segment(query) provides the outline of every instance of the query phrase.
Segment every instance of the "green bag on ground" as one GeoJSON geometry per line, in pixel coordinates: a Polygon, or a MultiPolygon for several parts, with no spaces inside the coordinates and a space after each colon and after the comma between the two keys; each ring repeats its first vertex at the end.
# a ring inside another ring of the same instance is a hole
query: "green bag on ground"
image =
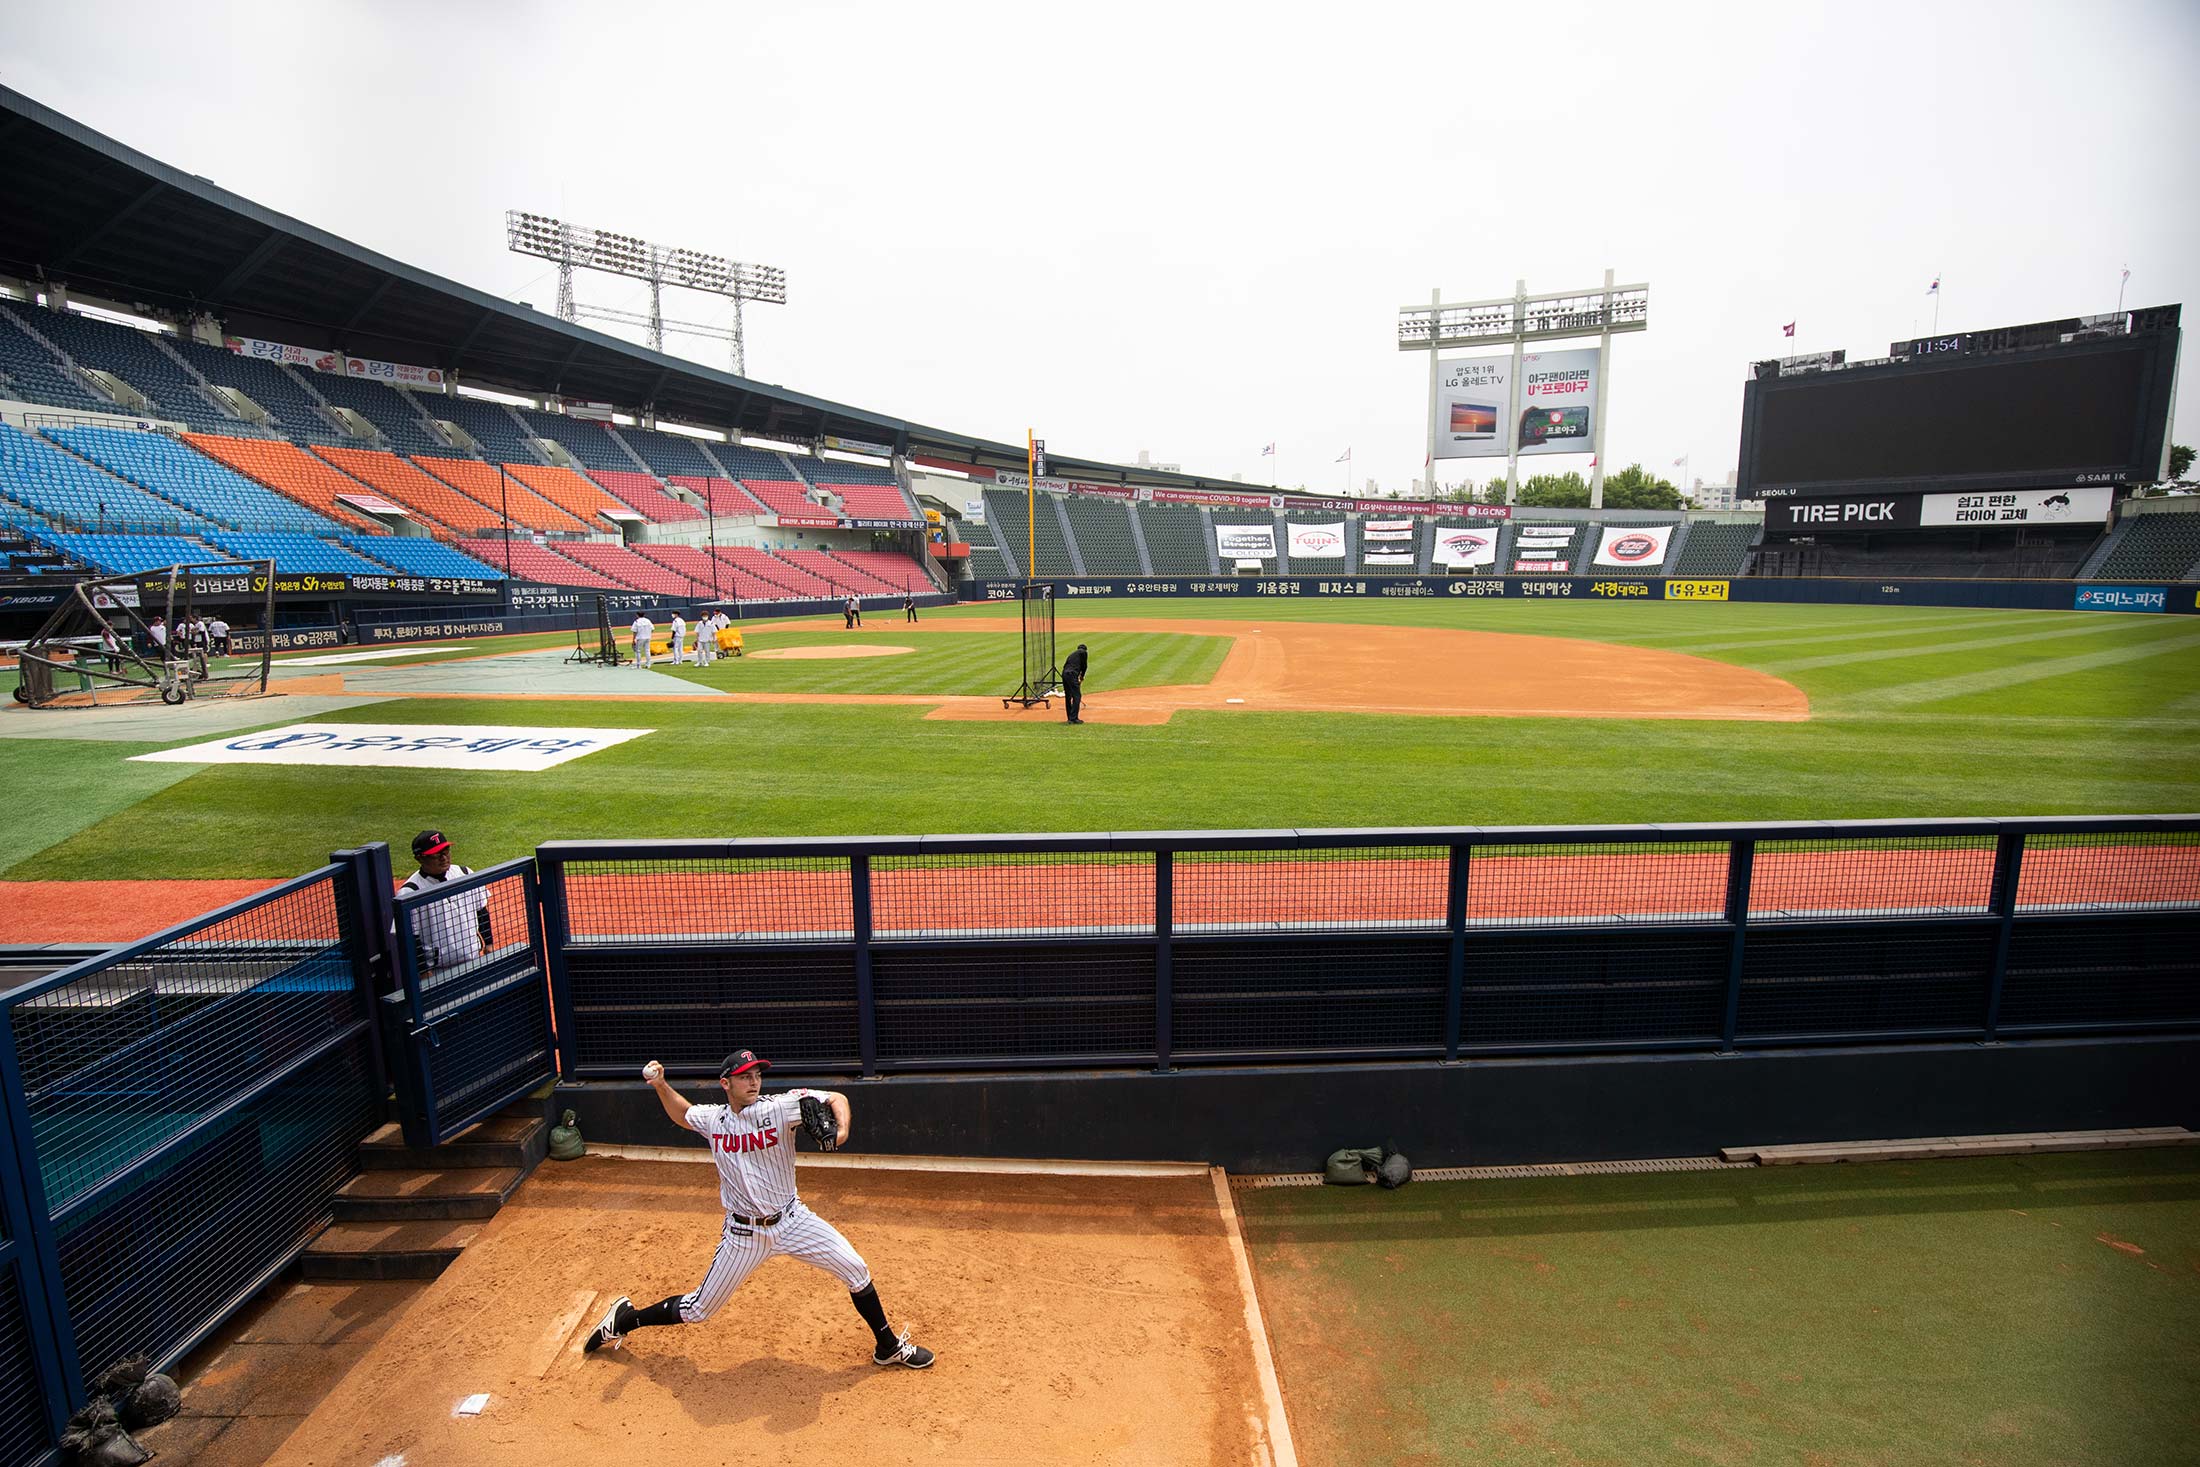
{"type": "Polygon", "coordinates": [[[1373,1180],[1373,1174],[1383,1160],[1380,1148],[1346,1148],[1334,1152],[1328,1157],[1325,1169],[1325,1182],[1330,1185],[1363,1185],[1373,1180]]]}

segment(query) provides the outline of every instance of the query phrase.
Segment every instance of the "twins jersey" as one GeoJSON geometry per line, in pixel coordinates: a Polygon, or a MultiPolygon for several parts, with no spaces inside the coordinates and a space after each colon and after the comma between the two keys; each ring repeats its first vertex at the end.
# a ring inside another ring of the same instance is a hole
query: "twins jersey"
{"type": "MultiPolygon", "coordinates": [[[[447,970],[471,962],[483,956],[482,923],[489,906],[489,892],[483,887],[411,913],[412,929],[422,967],[447,970]]],[[[451,880],[472,875],[472,870],[454,863],[443,878],[434,878],[418,870],[398,888],[400,895],[431,891],[451,880]]]]}
{"type": "Polygon", "coordinates": [[[721,1203],[727,1212],[750,1216],[767,1216],[786,1209],[796,1198],[795,1142],[800,1120],[799,1100],[807,1095],[824,1101],[827,1093],[808,1089],[796,1089],[762,1097],[737,1113],[724,1104],[692,1105],[684,1116],[689,1127],[706,1137],[719,1175],[721,1203]]]}

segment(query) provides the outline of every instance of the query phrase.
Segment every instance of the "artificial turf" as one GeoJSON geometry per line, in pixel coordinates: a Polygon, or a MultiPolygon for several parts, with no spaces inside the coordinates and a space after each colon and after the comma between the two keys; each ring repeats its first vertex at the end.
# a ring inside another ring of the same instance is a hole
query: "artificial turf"
{"type": "Polygon", "coordinates": [[[1411,1184],[1394,1194],[1368,1188],[1241,1190],[1237,1196],[1297,1446],[1308,1467],[1383,1464],[1813,1463],[1821,1467],[2185,1463],[2200,1461],[2200,1152],[2168,1150],[1925,1162],[1411,1184]]]}
{"type": "MultiPolygon", "coordinates": [[[[283,877],[318,864],[331,849],[438,825],[461,837],[470,866],[524,854],[543,839],[1722,820],[2169,812],[2200,810],[2200,762],[2188,734],[2200,701],[2200,621],[2162,616],[1833,606],[1366,601],[1260,603],[1151,600],[1076,606],[1074,616],[1233,620],[1253,627],[1281,619],[1470,627],[1656,646],[1757,667],[1792,680],[1811,697],[1811,719],[1800,723],[1454,718],[1264,712],[1181,712],[1159,727],[927,721],[920,706],[422,699],[376,703],[355,717],[372,722],[637,726],[657,732],[542,775],[215,766],[148,793],[130,782],[135,771],[180,767],[122,763],[136,749],[89,742],[0,739],[0,783],[60,792],[10,809],[0,847],[10,877],[283,877]]],[[[937,636],[911,656],[813,663],[742,660],[676,676],[750,689],[853,692],[1002,691],[1013,638],[937,636]],[[902,681],[928,665],[940,686],[902,681]]],[[[1222,638],[1080,631],[1095,646],[1093,688],[1210,678],[1224,651],[1222,638]]],[[[748,629],[752,647],[849,639],[814,626],[748,629]]],[[[927,613],[927,618],[1012,616],[1006,607],[927,613]]],[[[470,643],[464,657],[534,642],[470,643]]],[[[891,643],[891,624],[859,635],[891,643]]]]}

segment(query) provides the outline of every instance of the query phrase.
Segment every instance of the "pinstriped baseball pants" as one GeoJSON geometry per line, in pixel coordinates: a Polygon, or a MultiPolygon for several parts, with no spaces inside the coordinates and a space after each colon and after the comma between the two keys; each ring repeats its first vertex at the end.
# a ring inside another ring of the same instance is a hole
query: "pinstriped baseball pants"
{"type": "Polygon", "coordinates": [[[788,1256],[833,1274],[854,1294],[869,1286],[872,1277],[864,1260],[835,1228],[797,1201],[789,1205],[781,1221],[773,1227],[751,1228],[728,1219],[718,1247],[702,1284],[680,1299],[680,1312],[683,1323],[699,1323],[711,1317],[757,1267],[774,1256],[788,1256]]]}

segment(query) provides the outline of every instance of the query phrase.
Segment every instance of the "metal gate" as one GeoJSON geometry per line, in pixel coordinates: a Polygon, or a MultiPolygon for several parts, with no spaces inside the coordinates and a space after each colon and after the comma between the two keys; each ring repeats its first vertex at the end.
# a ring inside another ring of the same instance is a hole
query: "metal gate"
{"type": "Polygon", "coordinates": [[[407,1145],[432,1148],[554,1078],[555,1054],[549,990],[544,973],[535,863],[525,857],[454,880],[428,892],[399,896],[394,903],[394,948],[401,988],[388,997],[389,1054],[407,1145]]]}

